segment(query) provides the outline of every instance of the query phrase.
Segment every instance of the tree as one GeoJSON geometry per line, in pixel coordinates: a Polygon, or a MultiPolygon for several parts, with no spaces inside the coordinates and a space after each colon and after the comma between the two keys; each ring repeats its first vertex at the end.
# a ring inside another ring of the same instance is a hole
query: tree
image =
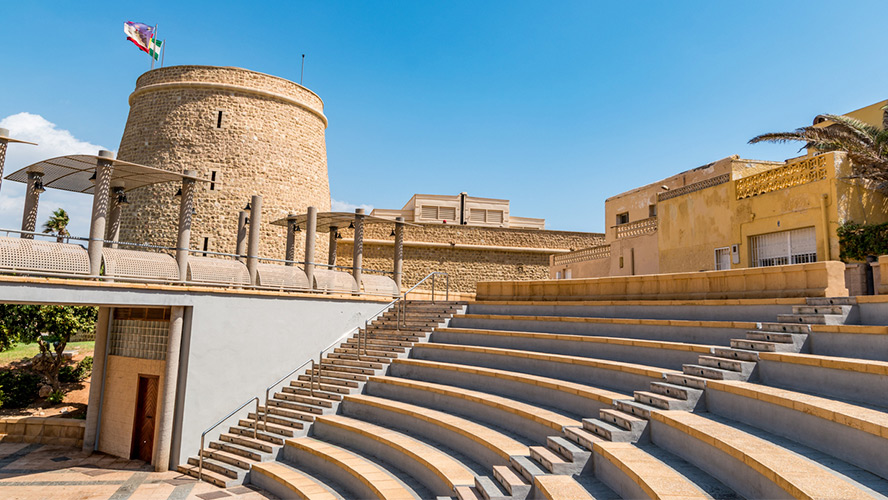
{"type": "MultiPolygon", "coordinates": [[[[770,142],[783,143],[791,141],[801,141],[806,143],[804,147],[820,152],[837,151],[845,151],[851,161],[852,173],[850,177],[867,179],[880,183],[888,183],[888,111],[884,115],[882,128],[877,127],[844,115],[820,115],[815,121],[819,123],[821,118],[833,122],[827,126],[811,126],[799,128],[794,131],[763,134],[752,138],[748,143],[770,142]]],[[[888,110],[886,105],[882,110],[888,110]]]]}
{"type": "Polygon", "coordinates": [[[17,342],[29,343],[36,341],[40,350],[40,355],[34,365],[34,369],[43,375],[49,385],[56,391],[60,388],[58,373],[63,361],[63,352],[72,335],[79,332],[88,332],[94,329],[97,318],[97,308],[89,306],[52,306],[0,304],[0,346],[7,349],[17,342]]]}
{"type": "Polygon", "coordinates": [[[51,216],[43,225],[44,228],[43,233],[55,234],[59,243],[63,242],[65,237],[70,235],[66,228],[69,222],[69,216],[65,210],[60,208],[53,212],[51,216]]]}

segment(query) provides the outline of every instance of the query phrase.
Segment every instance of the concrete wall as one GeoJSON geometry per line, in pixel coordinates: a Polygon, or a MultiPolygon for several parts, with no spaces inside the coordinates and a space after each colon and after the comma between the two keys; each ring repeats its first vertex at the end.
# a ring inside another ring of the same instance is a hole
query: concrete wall
{"type": "MultiPolygon", "coordinates": [[[[186,311],[182,345],[180,373],[171,459],[173,463],[179,463],[198,450],[201,431],[251,397],[262,395],[268,385],[313,357],[352,327],[363,326],[364,320],[382,308],[386,302],[353,298],[339,298],[305,294],[237,291],[211,291],[204,288],[114,284],[3,277],[0,281],[0,303],[56,304],[145,307],[185,306],[186,311]]],[[[100,444],[128,457],[134,403],[123,402],[119,411],[130,414],[128,427],[120,416],[123,436],[117,436],[114,441],[126,444],[112,447],[100,436],[100,444]]],[[[107,373],[107,381],[114,385],[118,365],[112,356],[107,373]]],[[[122,358],[126,374],[136,370],[128,368],[142,361],[134,358],[122,358]]],[[[137,387],[128,378],[120,384],[131,387],[133,402],[137,387]]],[[[103,424],[100,433],[115,432],[112,424],[103,424]]],[[[98,390],[102,385],[95,380],[91,387],[98,390]]],[[[216,430],[226,430],[224,424],[216,430]]]]}
{"type": "MultiPolygon", "coordinates": [[[[364,320],[385,305],[378,302],[325,300],[321,299],[256,299],[233,297],[195,297],[188,357],[188,375],[182,408],[181,461],[198,450],[200,434],[210,425],[251,397],[261,395],[264,403],[264,391],[267,386],[313,357],[354,326],[363,326],[364,320]]],[[[227,426],[223,424],[216,430],[227,432],[227,426]]]]}
{"type": "Polygon", "coordinates": [[[848,295],[844,282],[845,264],[835,261],[805,264],[703,272],[563,280],[509,281],[478,282],[477,300],[552,301],[589,300],[679,300],[790,297],[835,297],[848,295]]]}

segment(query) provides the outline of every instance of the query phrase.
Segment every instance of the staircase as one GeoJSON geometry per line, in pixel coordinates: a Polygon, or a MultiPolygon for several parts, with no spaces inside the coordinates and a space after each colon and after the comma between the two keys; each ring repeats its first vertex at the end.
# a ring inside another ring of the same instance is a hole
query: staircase
{"type": "Polygon", "coordinates": [[[197,477],[221,487],[228,487],[243,484],[248,477],[253,465],[275,459],[287,439],[306,436],[310,427],[318,416],[334,414],[344,396],[359,393],[369,377],[382,374],[392,360],[403,357],[415,343],[426,341],[430,332],[437,326],[446,326],[453,315],[464,312],[466,303],[451,301],[429,301],[407,300],[406,313],[398,326],[398,312],[392,307],[368,325],[366,332],[362,329],[325,355],[322,360],[284,386],[255,411],[250,412],[200,452],[203,456],[203,472],[199,473],[200,458],[196,456],[189,457],[187,463],[179,465],[178,471],[193,477],[197,477]]]}

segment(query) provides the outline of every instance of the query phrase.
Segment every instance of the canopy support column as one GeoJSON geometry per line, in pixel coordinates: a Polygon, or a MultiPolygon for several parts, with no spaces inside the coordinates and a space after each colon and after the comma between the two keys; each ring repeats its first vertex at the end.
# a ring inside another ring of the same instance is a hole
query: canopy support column
{"type": "Polygon", "coordinates": [[[121,215],[122,215],[123,204],[121,204],[121,197],[125,196],[124,193],[124,187],[116,186],[112,188],[112,192],[110,196],[110,203],[111,207],[110,214],[110,219],[107,232],[106,239],[112,242],[111,244],[111,248],[118,248],[121,215]]]}
{"type": "Polygon", "coordinates": [[[247,226],[249,223],[248,213],[245,209],[239,212],[237,229],[235,254],[238,255],[237,260],[242,261],[244,253],[245,255],[247,235],[247,226]]]}
{"type": "MultiPolygon", "coordinates": [[[[187,281],[187,268],[189,255],[191,228],[192,222],[194,189],[195,181],[185,177],[182,181],[182,195],[180,199],[180,206],[176,257],[179,270],[179,281],[187,281]]],[[[185,170],[183,175],[190,176],[195,176],[197,172],[193,170],[185,170]]]]}
{"type": "Polygon", "coordinates": [[[404,217],[396,217],[395,230],[394,255],[394,261],[393,278],[396,284],[398,292],[399,294],[402,287],[403,250],[403,243],[404,239],[403,235],[404,221],[404,217]]]}
{"type": "Polygon", "coordinates": [[[337,235],[338,227],[334,226],[330,226],[329,234],[328,257],[328,265],[332,266],[336,266],[337,248],[337,235]]]}
{"type": "Polygon", "coordinates": [[[250,277],[251,284],[256,286],[257,282],[258,256],[261,225],[261,219],[262,197],[258,195],[253,195],[251,199],[251,206],[249,218],[249,237],[247,249],[247,267],[250,277]]]}
{"type": "Polygon", "coordinates": [[[102,150],[97,155],[101,158],[97,160],[96,176],[91,223],[89,237],[88,252],[91,276],[99,276],[101,265],[101,252],[103,248],[109,202],[110,187],[113,170],[113,152],[102,150]]]}
{"type": "Polygon", "coordinates": [[[317,208],[310,205],[307,209],[306,233],[305,252],[305,264],[304,269],[310,287],[314,288],[313,284],[314,266],[317,225],[317,208]]]}
{"type": "Polygon", "coordinates": [[[287,234],[285,258],[286,261],[285,266],[292,266],[296,257],[295,253],[296,233],[298,226],[295,221],[287,221],[287,234]]]}
{"type": "MultiPolygon", "coordinates": [[[[44,191],[42,184],[43,171],[35,170],[28,172],[28,178],[21,229],[23,231],[34,232],[36,228],[39,199],[40,194],[44,191]]],[[[35,236],[28,234],[22,234],[21,237],[25,239],[33,239],[35,236]]]]}
{"type": "Polygon", "coordinates": [[[364,216],[364,209],[359,208],[355,210],[353,246],[353,275],[357,285],[358,292],[361,292],[362,276],[363,242],[364,216]]]}

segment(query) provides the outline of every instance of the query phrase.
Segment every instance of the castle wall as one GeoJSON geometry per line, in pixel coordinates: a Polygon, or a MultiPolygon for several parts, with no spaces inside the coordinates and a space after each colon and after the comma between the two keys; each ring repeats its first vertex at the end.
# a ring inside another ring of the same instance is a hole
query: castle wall
{"type": "MultiPolygon", "coordinates": [[[[549,255],[558,250],[577,249],[602,244],[605,236],[595,233],[450,225],[431,224],[405,227],[404,238],[405,243],[402,286],[408,288],[433,271],[448,272],[451,280],[451,291],[474,292],[477,281],[490,280],[544,279],[548,277],[549,255]],[[466,248],[462,245],[482,246],[487,248],[466,248]],[[446,246],[421,245],[422,243],[441,244],[446,246]]],[[[393,267],[394,237],[390,235],[393,225],[382,224],[365,226],[363,262],[365,268],[391,272],[393,267]]],[[[337,266],[351,266],[353,253],[352,231],[344,228],[337,249],[337,266]]]]}
{"type": "MultiPolygon", "coordinates": [[[[261,257],[284,258],[285,228],[267,224],[290,213],[304,213],[311,204],[323,212],[331,209],[324,134],[327,122],[323,114],[323,103],[317,95],[302,86],[284,79],[238,68],[195,66],[173,66],[150,71],[140,77],[130,98],[130,111],[118,154],[119,159],[179,172],[193,168],[203,178],[215,178],[214,183],[200,183],[195,192],[195,208],[191,236],[191,248],[203,250],[205,240],[209,251],[234,253],[238,213],[255,193],[263,196],[261,257]]],[[[180,185],[161,184],[130,191],[128,197],[131,204],[123,210],[119,240],[175,246],[179,202],[174,196],[180,185]]],[[[318,251],[326,252],[326,239],[318,238],[318,251]]],[[[298,241],[297,255],[301,255],[304,241],[298,241]]]]}

